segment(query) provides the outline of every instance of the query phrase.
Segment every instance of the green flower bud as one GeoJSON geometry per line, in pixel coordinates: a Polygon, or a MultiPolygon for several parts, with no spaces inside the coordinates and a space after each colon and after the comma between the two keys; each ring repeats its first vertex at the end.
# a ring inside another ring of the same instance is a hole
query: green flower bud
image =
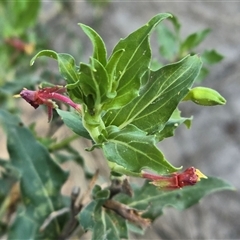
{"type": "Polygon", "coordinates": [[[210,88],[202,87],[197,87],[192,89],[191,89],[184,99],[182,100],[185,101],[190,100],[197,104],[205,106],[224,105],[226,102],[225,98],[224,98],[216,91],[210,88]]]}

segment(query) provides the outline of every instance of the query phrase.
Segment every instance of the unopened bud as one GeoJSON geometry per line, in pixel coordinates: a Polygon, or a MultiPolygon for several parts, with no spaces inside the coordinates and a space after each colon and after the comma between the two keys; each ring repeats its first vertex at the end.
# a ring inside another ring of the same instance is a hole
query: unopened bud
{"type": "Polygon", "coordinates": [[[198,182],[203,178],[208,178],[201,171],[193,167],[188,167],[184,172],[178,173],[172,173],[172,174],[168,176],[164,176],[152,174],[150,173],[142,172],[142,177],[153,181],[150,183],[156,186],[161,189],[172,190],[182,188],[186,186],[190,186],[194,185],[198,182]]]}
{"type": "Polygon", "coordinates": [[[189,92],[183,100],[184,101],[190,100],[197,104],[205,106],[224,105],[226,102],[225,98],[222,97],[217,91],[210,88],[202,87],[198,87],[191,89],[189,92]]]}

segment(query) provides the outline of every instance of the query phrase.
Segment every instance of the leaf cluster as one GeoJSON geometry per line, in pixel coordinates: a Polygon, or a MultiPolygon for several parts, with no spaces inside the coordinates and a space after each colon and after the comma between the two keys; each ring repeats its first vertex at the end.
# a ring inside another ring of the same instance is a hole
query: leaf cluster
{"type": "Polygon", "coordinates": [[[162,20],[172,16],[169,14],[159,14],[152,18],[148,23],[118,42],[109,57],[107,57],[106,47],[101,37],[91,28],[83,24],[79,25],[93,43],[93,54],[90,58],[88,64],[84,63],[76,65],[76,61],[71,55],[63,53],[57,53],[51,50],[44,50],[40,52],[32,59],[31,64],[39,57],[46,56],[57,60],[60,72],[66,81],[69,97],[76,102],[82,104],[82,116],[77,117],[71,113],[58,112],[68,126],[76,133],[84,137],[89,136],[97,147],[101,147],[108,161],[114,163],[114,171],[121,172],[123,167],[130,174],[139,174],[143,168],[151,169],[161,174],[167,174],[179,170],[167,161],[157,147],[156,143],[164,138],[172,135],[176,127],[181,123],[189,124],[190,119],[182,118],[177,108],[178,105],[186,95],[191,87],[201,68],[201,59],[196,55],[189,55],[175,63],[166,65],[155,71],[150,69],[151,57],[151,48],[149,42],[150,34],[162,20]]]}

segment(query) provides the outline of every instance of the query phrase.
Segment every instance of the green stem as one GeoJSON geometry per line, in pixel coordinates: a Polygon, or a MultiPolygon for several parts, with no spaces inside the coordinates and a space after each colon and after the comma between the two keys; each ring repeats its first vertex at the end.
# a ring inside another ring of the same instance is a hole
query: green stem
{"type": "Polygon", "coordinates": [[[134,177],[142,177],[142,174],[140,173],[138,173],[130,171],[123,167],[115,163],[108,161],[108,165],[111,170],[111,171],[115,172],[129,176],[134,177]]]}
{"type": "Polygon", "coordinates": [[[102,105],[99,104],[97,109],[96,107],[95,110],[94,115],[90,115],[88,111],[86,106],[84,106],[84,110],[82,111],[83,117],[83,125],[88,131],[95,143],[100,143],[99,140],[99,135],[101,135],[103,129],[105,129],[105,125],[103,121],[102,120],[101,116],[102,108],[101,110],[102,105]]]}
{"type": "Polygon", "coordinates": [[[75,134],[71,136],[66,138],[60,142],[56,144],[54,144],[49,147],[49,151],[51,152],[59,150],[69,145],[71,142],[79,137],[79,136],[75,134]]]}

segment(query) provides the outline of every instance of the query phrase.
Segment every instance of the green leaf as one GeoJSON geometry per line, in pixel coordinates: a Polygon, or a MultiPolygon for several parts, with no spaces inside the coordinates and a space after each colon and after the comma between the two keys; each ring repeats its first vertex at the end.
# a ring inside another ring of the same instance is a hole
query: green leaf
{"type": "Polygon", "coordinates": [[[80,66],[80,72],[79,76],[80,80],[79,85],[80,86],[84,94],[87,98],[90,94],[91,95],[93,99],[93,106],[90,105],[89,102],[85,101],[85,102],[89,109],[97,109],[99,106],[101,104],[108,100],[108,94],[111,90],[111,85],[108,74],[106,70],[102,64],[96,59],[92,58],[90,58],[90,65],[85,64],[81,63],[80,66]]]}
{"type": "Polygon", "coordinates": [[[156,141],[160,142],[161,141],[165,138],[171,137],[174,136],[174,132],[179,125],[184,124],[185,124],[186,127],[189,128],[191,127],[192,117],[188,118],[181,117],[180,113],[181,113],[177,108],[173,113],[169,120],[167,122],[163,129],[159,132],[155,133],[156,141]]]}
{"type": "Polygon", "coordinates": [[[91,139],[90,135],[84,127],[82,123],[82,121],[80,115],[73,112],[64,111],[59,109],[56,109],[56,110],[66,125],[68,127],[74,132],[79,135],[85,138],[90,139],[91,139]]]}
{"type": "Polygon", "coordinates": [[[205,50],[201,55],[202,60],[204,64],[215,64],[223,60],[224,56],[219,53],[215,50],[205,50]]]}
{"type": "Polygon", "coordinates": [[[77,70],[75,63],[75,60],[71,55],[63,53],[58,53],[54,51],[50,50],[42,50],[33,57],[30,62],[30,65],[33,65],[36,59],[42,56],[46,56],[47,57],[52,58],[58,61],[59,69],[59,70],[61,74],[66,80],[69,84],[74,83],[78,81],[78,77],[77,70]]]}
{"type": "Polygon", "coordinates": [[[95,224],[94,225],[92,237],[92,240],[98,239],[101,240],[108,239],[107,237],[108,233],[105,231],[108,229],[105,229],[105,223],[104,219],[105,220],[104,216],[102,216],[102,212],[100,208],[98,212],[97,210],[94,215],[95,224]]]}
{"type": "Polygon", "coordinates": [[[93,240],[98,239],[114,239],[127,238],[128,236],[128,231],[127,227],[126,222],[124,219],[112,212],[103,208],[102,206],[103,202],[94,200],[95,201],[90,202],[81,212],[78,216],[79,221],[84,230],[89,230],[93,232],[92,237],[93,240]]]}
{"type": "Polygon", "coordinates": [[[75,64],[75,60],[71,55],[63,53],[58,53],[54,51],[50,50],[44,50],[37,53],[31,60],[29,65],[33,65],[36,59],[42,56],[45,56],[57,60],[58,62],[59,71],[62,76],[67,82],[68,83],[66,86],[71,97],[74,101],[78,102],[82,102],[83,95],[82,97],[82,92],[78,85],[79,79],[79,75],[78,70],[75,64]]]}
{"type": "Polygon", "coordinates": [[[201,83],[209,74],[209,70],[205,67],[203,66],[200,71],[198,76],[197,77],[196,81],[194,82],[197,83],[201,83]]]}
{"type": "Polygon", "coordinates": [[[106,48],[104,43],[102,39],[98,34],[98,33],[88,26],[87,26],[83,24],[79,24],[79,25],[82,29],[85,32],[92,42],[93,46],[93,58],[96,59],[104,66],[106,65],[107,61],[106,56],[107,58],[106,48]]]}
{"type": "MultiPolygon", "coordinates": [[[[30,131],[24,127],[20,120],[16,117],[2,110],[0,112],[0,121],[4,128],[7,134],[7,146],[12,165],[17,168],[21,176],[20,181],[20,187],[22,199],[25,209],[25,213],[19,213],[19,218],[23,214],[22,220],[31,221],[37,226],[34,229],[35,239],[41,238],[49,238],[53,239],[58,236],[62,227],[58,219],[55,219],[47,228],[43,233],[39,233],[39,228],[50,213],[64,207],[60,191],[63,184],[67,178],[67,174],[53,161],[45,148],[36,141],[30,131]]],[[[27,239],[32,238],[32,232],[30,236],[30,231],[23,232],[22,234],[26,234],[24,238],[27,239]]],[[[19,221],[19,224],[24,224],[28,227],[28,223],[19,221]]]]}
{"type": "MultiPolygon", "coordinates": [[[[125,50],[123,49],[119,49],[121,50],[116,51],[111,57],[108,62],[106,68],[106,72],[107,70],[110,81],[111,86],[110,88],[110,92],[108,94],[109,98],[117,97],[116,96],[117,93],[116,90],[118,84],[115,78],[116,76],[116,68],[118,63],[121,58],[122,55],[125,50]]],[[[110,106],[106,103],[105,102],[104,107],[106,110],[110,108],[111,107],[111,103],[110,106]]]]}
{"type": "Polygon", "coordinates": [[[159,190],[154,186],[146,181],[144,185],[134,190],[134,197],[132,198],[122,194],[115,197],[115,199],[127,205],[131,208],[136,209],[140,211],[144,211],[143,217],[149,218],[153,220],[162,215],[164,207],[170,206],[175,208],[179,210],[184,210],[199,202],[200,199],[209,194],[217,191],[228,190],[235,190],[229,183],[217,178],[210,177],[207,179],[203,179],[195,185],[182,188],[182,189],[171,191],[165,191],[159,190]]]}
{"type": "Polygon", "coordinates": [[[128,228],[127,221],[123,218],[117,214],[114,213],[114,212],[107,210],[105,210],[107,215],[108,215],[109,219],[109,221],[113,222],[110,224],[113,225],[116,230],[118,233],[119,238],[129,239],[128,238],[128,228]]]}
{"type": "Polygon", "coordinates": [[[176,32],[176,35],[179,35],[179,32],[181,28],[181,25],[178,19],[174,14],[172,17],[173,18],[169,18],[169,22],[170,20],[172,24],[173,24],[175,32],[176,32]]]}
{"type": "Polygon", "coordinates": [[[149,134],[162,130],[176,108],[181,101],[188,92],[198,74],[201,67],[201,61],[197,55],[193,56],[189,56],[177,63],[171,64],[161,68],[157,71],[150,73],[148,83],[142,88],[138,97],[119,110],[111,110],[104,115],[103,119],[106,125],[112,125],[119,126],[119,128],[123,128],[131,123],[149,134]]]}
{"type": "Polygon", "coordinates": [[[60,72],[61,74],[67,82],[67,83],[71,84],[72,83],[78,82],[78,78],[79,80],[77,69],[75,64],[75,60],[71,55],[63,53],[59,53],[58,55],[57,53],[57,58],[60,72]]]}
{"type": "Polygon", "coordinates": [[[4,17],[4,22],[3,29],[1,29],[4,36],[9,37],[15,37],[20,35],[26,33],[26,29],[35,24],[41,6],[41,2],[39,0],[31,1],[26,0],[23,0],[19,1],[7,1],[2,5],[4,5],[2,9],[1,13],[4,17]]]}
{"type": "Polygon", "coordinates": [[[137,226],[130,222],[129,223],[128,221],[127,226],[130,232],[136,233],[136,234],[140,235],[144,235],[146,229],[140,228],[142,227],[137,226]]]}
{"type": "Polygon", "coordinates": [[[43,50],[39,52],[31,59],[30,63],[31,67],[35,62],[35,60],[39,57],[44,56],[55,59],[56,60],[58,60],[58,55],[55,51],[49,50],[43,50]]]}
{"type": "Polygon", "coordinates": [[[1,175],[0,180],[1,178],[1,177],[5,176],[5,175],[9,177],[13,177],[16,181],[19,177],[19,174],[17,169],[13,166],[9,160],[6,160],[0,159],[0,166],[5,169],[3,170],[5,171],[1,172],[1,175]]]}
{"type": "Polygon", "coordinates": [[[164,25],[160,25],[157,29],[157,33],[158,41],[160,44],[159,50],[162,57],[166,58],[169,61],[173,61],[177,54],[179,50],[179,45],[178,40],[176,34],[171,31],[168,27],[164,25]]]}
{"type": "MultiPolygon", "coordinates": [[[[18,180],[19,178],[17,169],[13,167],[10,161],[6,160],[0,159],[1,172],[0,179],[0,218],[1,220],[3,216],[7,210],[6,205],[8,205],[9,199],[8,201],[7,196],[11,190],[13,186],[18,180]]],[[[1,230],[0,232],[1,235],[1,230]]]]}
{"type": "Polygon", "coordinates": [[[100,191],[96,194],[95,198],[96,196],[96,199],[108,199],[110,195],[110,194],[109,190],[105,189],[105,190],[100,191]]]}
{"type": "Polygon", "coordinates": [[[191,50],[199,45],[206,37],[210,32],[210,29],[204,29],[204,30],[194,33],[190,35],[182,42],[181,47],[181,55],[183,55],[187,53],[191,50]]]}
{"type": "Polygon", "coordinates": [[[180,38],[179,34],[181,26],[181,25],[178,20],[177,17],[173,16],[172,17],[168,19],[173,25],[173,30],[169,30],[171,29],[165,25],[160,25],[157,29],[157,34],[159,47],[159,51],[162,57],[163,57],[169,61],[170,62],[171,62],[175,61],[173,60],[178,58],[178,54],[180,46],[180,38]]]}
{"type": "Polygon", "coordinates": [[[109,190],[105,189],[102,190],[100,186],[96,185],[95,185],[92,192],[93,194],[94,200],[87,205],[81,212],[79,215],[79,221],[82,226],[85,230],[90,230],[93,232],[92,239],[118,239],[120,238],[115,238],[117,234],[113,234],[113,227],[107,218],[108,222],[106,220],[106,216],[104,211],[102,208],[102,206],[107,199],[109,198],[109,194],[110,194],[109,190]],[[112,236],[115,235],[115,237],[112,236]]]}
{"type": "Polygon", "coordinates": [[[96,222],[93,231],[92,239],[94,240],[97,239],[104,239],[102,240],[109,239],[113,239],[120,240],[120,238],[114,222],[112,220],[108,215],[107,212],[102,209],[99,212],[95,213],[95,220],[96,222]]]}
{"type": "Polygon", "coordinates": [[[120,61],[118,61],[116,68],[116,75],[114,78],[117,84],[117,96],[109,104],[109,108],[118,108],[124,105],[133,99],[138,94],[140,86],[140,81],[141,77],[148,68],[150,63],[151,55],[151,50],[149,44],[149,37],[151,32],[156,25],[166,18],[172,16],[169,14],[159,14],[154,17],[145,25],[134,32],[124,39],[120,40],[118,44],[115,47],[112,54],[113,55],[120,50],[124,50],[121,57],[120,61]],[[128,90],[131,89],[131,91],[128,90]]]}
{"type": "Polygon", "coordinates": [[[136,127],[132,125],[128,125],[125,129],[120,129],[114,126],[111,126],[106,129],[108,133],[107,142],[103,143],[103,149],[105,157],[110,161],[115,163],[125,168],[129,171],[140,173],[142,169],[151,169],[160,174],[167,174],[173,172],[175,172],[180,169],[174,167],[165,159],[163,155],[155,145],[155,140],[154,136],[146,136],[146,133],[142,131],[136,127]]]}
{"type": "MultiPolygon", "coordinates": [[[[111,211],[103,211],[103,216],[105,219],[106,226],[105,227],[105,231],[107,234],[107,238],[110,239],[118,239],[120,240],[120,232],[118,228],[119,227],[119,223],[116,224],[115,220],[117,219],[115,218],[111,218],[108,213],[111,211]]],[[[102,239],[105,239],[105,235],[104,238],[102,239]]],[[[114,214],[110,215],[113,216],[113,215],[114,214]]]]}
{"type": "Polygon", "coordinates": [[[13,224],[10,229],[8,236],[8,239],[36,239],[36,235],[38,230],[38,226],[37,222],[34,221],[25,210],[25,208],[23,207],[18,209],[16,218],[13,223],[13,224]]]}
{"type": "Polygon", "coordinates": [[[85,231],[88,230],[92,230],[94,228],[95,222],[94,215],[94,211],[96,207],[98,204],[98,202],[94,200],[95,201],[91,201],[87,206],[83,208],[78,216],[79,221],[81,225],[85,231]]]}

